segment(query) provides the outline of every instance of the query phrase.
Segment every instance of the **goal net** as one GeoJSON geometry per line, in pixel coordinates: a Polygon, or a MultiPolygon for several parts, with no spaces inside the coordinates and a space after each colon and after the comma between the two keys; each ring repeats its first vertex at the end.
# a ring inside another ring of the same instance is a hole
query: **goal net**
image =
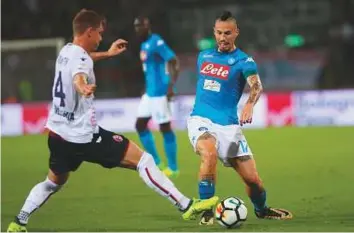
{"type": "Polygon", "coordinates": [[[17,40],[2,41],[1,44],[1,98],[3,103],[10,98],[14,98],[21,102],[30,101],[42,101],[49,100],[51,96],[51,86],[52,86],[56,57],[60,50],[64,46],[65,40],[62,38],[54,38],[50,39],[17,40]]]}

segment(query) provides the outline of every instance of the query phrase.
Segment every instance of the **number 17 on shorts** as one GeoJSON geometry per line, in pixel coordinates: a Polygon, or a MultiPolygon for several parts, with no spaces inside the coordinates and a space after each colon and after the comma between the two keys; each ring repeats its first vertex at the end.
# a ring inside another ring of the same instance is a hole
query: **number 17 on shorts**
{"type": "Polygon", "coordinates": [[[239,153],[244,154],[249,153],[249,149],[248,144],[246,140],[240,140],[238,141],[239,147],[239,153]]]}

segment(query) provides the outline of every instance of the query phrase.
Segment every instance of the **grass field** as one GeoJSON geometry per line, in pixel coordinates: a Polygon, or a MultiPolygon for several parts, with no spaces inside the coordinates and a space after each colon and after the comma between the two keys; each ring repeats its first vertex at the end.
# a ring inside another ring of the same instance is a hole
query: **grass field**
{"type": "MultiPolygon", "coordinates": [[[[268,192],[268,202],[270,206],[287,208],[293,211],[295,219],[288,221],[257,220],[253,213],[251,204],[246,195],[242,184],[234,171],[219,166],[218,173],[217,194],[221,197],[234,195],[244,199],[249,211],[248,221],[237,231],[354,231],[354,127],[332,128],[278,128],[263,130],[249,130],[245,132],[258,164],[258,168],[268,192]]],[[[190,231],[226,231],[218,225],[207,227],[198,226],[197,221],[186,222],[182,220],[180,214],[170,203],[154,193],[143,184],[136,172],[120,169],[106,170],[99,166],[86,163],[82,165],[79,171],[73,174],[64,189],[56,194],[37,212],[31,217],[28,231],[190,231]]],[[[1,230],[5,231],[8,224],[17,213],[32,186],[44,179],[47,172],[48,156],[45,135],[8,138],[2,138],[1,192],[1,230]]],[[[197,174],[199,159],[194,155],[185,132],[178,132],[180,176],[176,181],[176,186],[188,196],[197,196],[197,174]]],[[[155,133],[160,152],[163,151],[161,135],[155,133]]],[[[137,141],[137,134],[126,134],[130,138],[137,141]]]]}

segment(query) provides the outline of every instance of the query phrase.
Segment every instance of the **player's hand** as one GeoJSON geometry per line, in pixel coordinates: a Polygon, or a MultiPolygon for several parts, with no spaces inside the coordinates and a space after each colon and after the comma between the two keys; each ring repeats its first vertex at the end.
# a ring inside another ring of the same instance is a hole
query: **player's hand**
{"type": "Polygon", "coordinates": [[[119,40],[114,41],[111,46],[109,50],[108,51],[108,55],[111,56],[115,56],[123,52],[127,49],[127,46],[128,42],[122,39],[117,39],[119,40]]]}
{"type": "Polygon", "coordinates": [[[86,84],[85,86],[84,84],[82,91],[82,95],[86,97],[90,97],[95,91],[97,86],[94,84],[86,84]]]}
{"type": "Polygon", "coordinates": [[[240,121],[240,125],[243,126],[243,125],[248,123],[252,123],[253,109],[253,104],[246,103],[241,114],[240,121]]]}

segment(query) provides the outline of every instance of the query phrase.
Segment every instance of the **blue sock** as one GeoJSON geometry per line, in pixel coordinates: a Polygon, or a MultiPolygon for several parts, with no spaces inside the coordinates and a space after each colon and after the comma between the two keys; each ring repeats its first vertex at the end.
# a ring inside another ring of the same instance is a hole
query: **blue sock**
{"type": "Polygon", "coordinates": [[[164,146],[164,147],[168,162],[168,167],[173,171],[174,171],[178,170],[177,165],[177,147],[176,138],[174,132],[170,131],[168,132],[163,132],[164,146]]]}
{"type": "Polygon", "coordinates": [[[161,161],[156,148],[152,133],[151,134],[150,130],[144,130],[146,131],[138,132],[140,139],[140,140],[144,147],[146,151],[152,155],[156,164],[158,165],[161,161]]]}
{"type": "Polygon", "coordinates": [[[257,192],[253,193],[252,194],[250,198],[254,206],[256,212],[262,212],[266,207],[266,192],[265,190],[261,192],[257,192]]]}
{"type": "Polygon", "coordinates": [[[201,180],[198,185],[199,189],[199,195],[200,199],[208,199],[214,196],[215,192],[215,187],[214,182],[213,182],[209,180],[201,180]]]}

